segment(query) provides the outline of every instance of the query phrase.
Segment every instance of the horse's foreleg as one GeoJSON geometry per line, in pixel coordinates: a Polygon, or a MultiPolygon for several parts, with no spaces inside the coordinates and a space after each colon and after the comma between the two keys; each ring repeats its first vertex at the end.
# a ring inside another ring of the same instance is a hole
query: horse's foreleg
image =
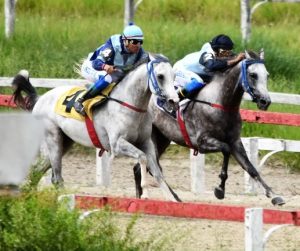
{"type": "Polygon", "coordinates": [[[214,191],[215,196],[219,199],[224,199],[225,195],[225,184],[228,177],[228,168],[229,156],[231,155],[223,153],[223,162],[221,172],[219,175],[220,180],[221,178],[221,182],[218,188],[217,186],[214,191]]]}
{"type": "Polygon", "coordinates": [[[228,177],[228,165],[230,154],[230,149],[228,145],[228,144],[222,142],[216,139],[209,137],[201,137],[199,143],[199,150],[201,153],[222,152],[223,156],[223,162],[221,172],[218,177],[222,180],[219,186],[215,188],[214,192],[215,196],[219,199],[224,199],[225,195],[225,187],[226,181],[228,177]]]}
{"type": "Polygon", "coordinates": [[[165,198],[172,201],[176,201],[180,202],[181,201],[177,195],[170,187],[165,180],[163,176],[162,171],[158,163],[156,158],[154,145],[152,141],[148,140],[143,146],[144,151],[146,152],[149,165],[148,166],[149,170],[158,183],[164,194],[165,198]]]}
{"type": "MultiPolygon", "coordinates": [[[[153,124],[151,139],[154,145],[154,149],[156,154],[156,161],[160,169],[161,171],[162,169],[160,165],[159,160],[160,157],[170,144],[170,140],[165,137],[153,124]]],[[[141,172],[139,164],[137,162],[133,168],[136,190],[136,198],[140,198],[143,192],[143,190],[140,184],[141,184],[141,172]]],[[[173,190],[170,187],[171,192],[172,192],[178,197],[173,190]]],[[[178,198],[178,202],[180,199],[178,198]]]]}
{"type": "Polygon", "coordinates": [[[252,164],[249,159],[247,155],[243,145],[240,139],[236,141],[232,147],[232,154],[245,171],[255,180],[261,184],[265,191],[266,196],[270,198],[272,198],[272,203],[275,205],[281,205],[285,204],[284,200],[280,197],[275,195],[271,188],[266,184],[256,169],[252,164]]]}
{"type": "Polygon", "coordinates": [[[147,190],[148,185],[147,178],[146,179],[147,167],[147,159],[146,154],[124,139],[123,138],[119,138],[113,149],[113,154],[117,156],[119,154],[134,158],[138,160],[138,163],[140,167],[140,185],[143,192],[141,196],[141,198],[147,198],[149,197],[148,188],[147,190]]]}

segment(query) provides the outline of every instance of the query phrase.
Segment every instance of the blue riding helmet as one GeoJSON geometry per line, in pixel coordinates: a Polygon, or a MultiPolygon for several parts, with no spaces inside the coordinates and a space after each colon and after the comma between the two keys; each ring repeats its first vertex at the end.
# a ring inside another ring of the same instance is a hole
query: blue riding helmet
{"type": "Polygon", "coordinates": [[[132,24],[128,26],[124,29],[122,36],[124,39],[141,40],[145,39],[144,38],[143,32],[140,27],[132,24]]]}
{"type": "Polygon", "coordinates": [[[222,34],[219,35],[213,38],[211,42],[210,42],[212,49],[216,51],[216,50],[220,49],[227,50],[232,50],[234,46],[234,44],[230,38],[229,36],[222,34]]]}

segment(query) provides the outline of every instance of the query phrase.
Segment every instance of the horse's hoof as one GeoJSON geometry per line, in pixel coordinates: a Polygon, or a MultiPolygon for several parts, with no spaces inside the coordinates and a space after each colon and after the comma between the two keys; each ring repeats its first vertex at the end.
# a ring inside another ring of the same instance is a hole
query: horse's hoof
{"type": "Polygon", "coordinates": [[[143,193],[140,198],[143,199],[147,200],[148,198],[149,200],[149,194],[146,190],[145,192],[145,189],[143,189],[143,193]]]}
{"type": "Polygon", "coordinates": [[[276,207],[276,205],[280,206],[285,204],[285,201],[280,197],[274,197],[271,201],[273,205],[275,205],[276,207]]]}
{"type": "Polygon", "coordinates": [[[225,195],[224,190],[219,187],[216,187],[214,190],[215,197],[221,200],[222,199],[224,199],[225,195]]]}

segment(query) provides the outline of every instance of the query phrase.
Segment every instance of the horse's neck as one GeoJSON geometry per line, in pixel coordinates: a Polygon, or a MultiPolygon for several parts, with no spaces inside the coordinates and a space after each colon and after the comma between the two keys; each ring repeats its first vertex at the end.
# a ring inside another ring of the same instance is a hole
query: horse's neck
{"type": "Polygon", "coordinates": [[[205,97],[206,101],[210,102],[214,102],[220,104],[224,106],[233,107],[238,107],[241,102],[243,94],[243,88],[239,85],[240,77],[240,65],[236,65],[235,67],[228,71],[224,73],[216,74],[214,78],[203,91],[200,92],[201,98],[205,97]]]}
{"type": "Polygon", "coordinates": [[[115,87],[111,95],[114,98],[128,103],[140,109],[147,110],[151,95],[151,93],[147,83],[148,78],[146,64],[143,64],[137,68],[126,75],[124,79],[115,87]]]}

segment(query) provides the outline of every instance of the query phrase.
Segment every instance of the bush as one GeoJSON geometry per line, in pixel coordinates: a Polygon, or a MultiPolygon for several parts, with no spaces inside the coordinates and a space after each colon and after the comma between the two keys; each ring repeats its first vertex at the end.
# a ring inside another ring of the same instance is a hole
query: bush
{"type": "Polygon", "coordinates": [[[32,193],[24,194],[19,197],[0,197],[0,250],[11,251],[17,251],[22,250],[27,251],[71,251],[110,250],[122,251],[155,250],[160,250],[163,246],[161,242],[157,245],[153,245],[151,240],[137,242],[133,235],[133,230],[137,217],[133,216],[128,224],[125,228],[125,233],[122,232],[115,220],[117,215],[107,208],[103,209],[92,217],[89,217],[82,221],[78,220],[81,213],[78,209],[70,212],[66,204],[57,202],[57,193],[52,191],[45,191],[38,193],[32,193]]]}

